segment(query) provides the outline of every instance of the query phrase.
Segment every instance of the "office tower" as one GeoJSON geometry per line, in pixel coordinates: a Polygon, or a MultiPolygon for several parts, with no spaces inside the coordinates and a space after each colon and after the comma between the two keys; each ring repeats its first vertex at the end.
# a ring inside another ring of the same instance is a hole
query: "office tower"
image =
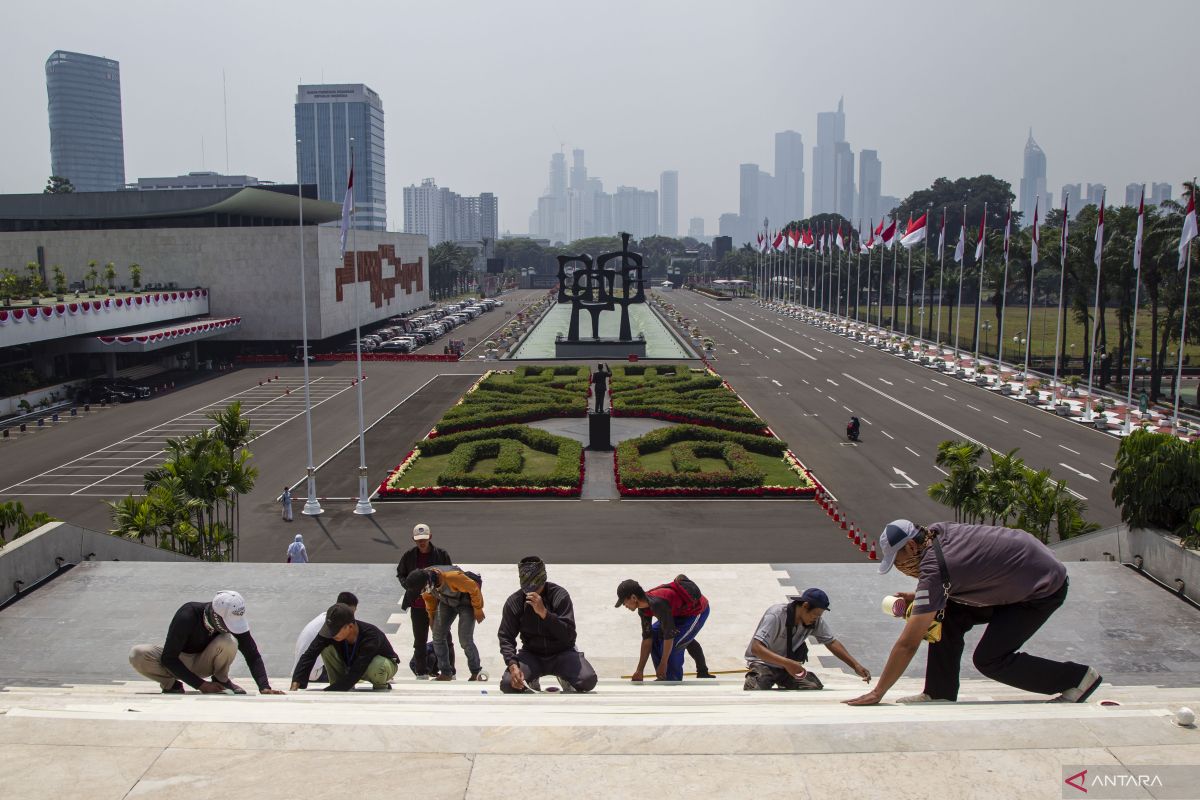
{"type": "Polygon", "coordinates": [[[1046,193],[1046,157],[1039,145],[1035,142],[1032,135],[1031,127],[1024,152],[1023,175],[1019,185],[1019,209],[1025,224],[1031,225],[1035,200],[1046,193]]]}
{"type": "Polygon", "coordinates": [[[613,198],[613,218],[617,232],[627,232],[636,240],[658,235],[658,215],[659,195],[658,191],[643,191],[634,187],[620,186],[613,198]]]}
{"type": "Polygon", "coordinates": [[[729,237],[736,241],[740,241],[741,216],[736,213],[729,212],[720,215],[718,221],[718,237],[729,237]]]}
{"type": "Polygon", "coordinates": [[[1106,188],[1105,184],[1093,183],[1089,183],[1087,187],[1087,203],[1093,205],[1099,206],[1105,194],[1106,188]]]}
{"type": "Polygon", "coordinates": [[[572,152],[573,161],[570,173],[569,188],[573,190],[582,191],[586,186],[588,180],[587,171],[585,164],[585,152],[581,149],[574,149],[572,152]]]}
{"type": "MultiPolygon", "coordinates": [[[[552,154],[549,170],[549,195],[556,197],[565,197],[567,188],[567,172],[565,155],[561,152],[552,154]]],[[[578,151],[581,160],[583,155],[582,151],[578,151]]]]}
{"type": "Polygon", "coordinates": [[[604,192],[603,182],[600,178],[588,177],[585,190],[592,203],[592,213],[588,236],[606,236],[615,234],[612,215],[612,198],[610,194],[604,192]]]}
{"type": "Polygon", "coordinates": [[[741,219],[740,228],[734,240],[740,243],[748,241],[754,238],[754,232],[762,229],[763,210],[760,205],[760,195],[759,178],[761,171],[757,164],[740,164],[739,202],[739,215],[741,219]]]}
{"type": "Polygon", "coordinates": [[[852,219],[855,205],[854,154],[847,142],[837,142],[834,148],[835,155],[834,159],[835,191],[833,210],[848,220],[852,219]]]}
{"type": "Polygon", "coordinates": [[[498,200],[494,193],[480,193],[478,199],[480,238],[495,242],[498,237],[498,200]]]}
{"type": "Polygon", "coordinates": [[[1065,195],[1069,194],[1069,209],[1073,218],[1075,212],[1086,203],[1086,199],[1083,195],[1082,184],[1076,183],[1074,184],[1064,184],[1060,194],[1065,195]]]}
{"type": "Polygon", "coordinates": [[[860,152],[859,159],[859,193],[858,214],[855,220],[856,224],[860,219],[864,224],[879,220],[883,211],[880,206],[881,190],[881,164],[876,150],[865,149],[860,152]]]}
{"type": "MultiPolygon", "coordinates": [[[[814,148],[813,163],[813,171],[812,214],[838,212],[839,206],[838,143],[845,143],[845,118],[843,102],[840,98],[837,110],[832,112],[819,112],[817,116],[817,143],[814,148]]],[[[850,182],[852,191],[853,179],[851,175],[850,182]]]]}
{"type": "Polygon", "coordinates": [[[704,219],[701,217],[694,217],[689,220],[688,236],[695,239],[700,240],[704,238],[705,234],[704,232],[705,228],[704,219]]]}
{"type": "Polygon", "coordinates": [[[1129,183],[1125,189],[1125,206],[1136,207],[1141,199],[1142,185],[1137,183],[1129,183]]]}
{"type": "Polygon", "coordinates": [[[369,230],[386,230],[386,195],[384,113],[380,96],[364,84],[298,85],[295,108],[295,123],[298,179],[301,184],[317,184],[319,199],[341,204],[345,196],[351,159],[351,141],[353,137],[355,228],[369,230]]]}
{"type": "Polygon", "coordinates": [[[783,222],[797,221],[804,218],[804,189],[805,183],[803,138],[799,132],[789,130],[775,133],[775,176],[778,208],[773,212],[783,222]]]}
{"type": "Polygon", "coordinates": [[[673,170],[661,172],[659,195],[661,205],[659,217],[660,229],[659,234],[673,238],[678,236],[678,172],[673,170]]]}
{"type": "Polygon", "coordinates": [[[713,260],[719,263],[725,255],[733,250],[733,241],[731,237],[720,235],[715,237],[712,244],[713,260]]]}
{"type": "Polygon", "coordinates": [[[124,188],[125,179],[119,62],[96,56],[57,50],[45,62],[52,174],[68,179],[77,192],[114,191],[124,188]]]}
{"type": "Polygon", "coordinates": [[[1150,202],[1154,205],[1159,205],[1171,199],[1172,197],[1172,184],[1168,182],[1162,183],[1156,182],[1151,185],[1150,202]]]}
{"type": "Polygon", "coordinates": [[[476,197],[462,196],[445,187],[438,187],[433,178],[426,178],[420,186],[410,185],[403,190],[405,232],[426,235],[431,247],[446,241],[459,242],[478,242],[484,239],[495,241],[498,231],[498,201],[493,193],[484,193],[476,197]]]}

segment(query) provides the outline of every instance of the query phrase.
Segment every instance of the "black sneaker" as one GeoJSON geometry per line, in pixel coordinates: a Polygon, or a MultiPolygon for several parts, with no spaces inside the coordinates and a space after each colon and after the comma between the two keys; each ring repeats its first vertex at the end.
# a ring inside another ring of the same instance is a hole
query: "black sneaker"
{"type": "Polygon", "coordinates": [[[247,694],[247,691],[230,680],[222,681],[213,681],[228,691],[230,691],[237,695],[243,695],[247,694]]]}
{"type": "Polygon", "coordinates": [[[185,687],[182,681],[176,680],[174,684],[170,688],[162,689],[162,693],[167,694],[185,694],[186,692],[185,687]]]}
{"type": "Polygon", "coordinates": [[[714,679],[718,676],[707,671],[697,672],[696,677],[703,679],[714,679]]]}

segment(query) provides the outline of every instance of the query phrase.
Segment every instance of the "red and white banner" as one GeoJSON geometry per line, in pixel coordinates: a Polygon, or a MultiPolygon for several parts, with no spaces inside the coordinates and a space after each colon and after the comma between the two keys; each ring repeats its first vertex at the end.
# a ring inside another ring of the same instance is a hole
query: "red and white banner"
{"type": "Polygon", "coordinates": [[[1187,259],[1189,244],[1197,235],[1197,218],[1195,204],[1195,191],[1194,187],[1187,208],[1179,248],[1179,259],[1178,268],[1183,269],[1187,259]]]}
{"type": "Polygon", "coordinates": [[[136,333],[124,335],[107,335],[95,337],[102,343],[108,345],[156,343],[162,341],[168,341],[195,334],[224,330],[239,326],[242,318],[238,317],[210,320],[198,320],[175,327],[144,333],[136,333]]]}
{"type": "Polygon", "coordinates": [[[157,305],[188,302],[205,297],[209,294],[207,289],[195,289],[166,293],[155,293],[126,298],[115,298],[93,299],[7,309],[0,309],[0,325],[5,325],[11,322],[34,322],[38,320],[94,314],[105,314],[128,311],[152,303],[157,305]]]}

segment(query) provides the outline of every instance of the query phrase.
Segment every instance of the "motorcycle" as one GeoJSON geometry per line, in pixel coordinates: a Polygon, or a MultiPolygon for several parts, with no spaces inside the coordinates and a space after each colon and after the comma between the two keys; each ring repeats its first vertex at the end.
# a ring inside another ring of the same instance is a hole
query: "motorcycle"
{"type": "Polygon", "coordinates": [[[852,423],[848,423],[846,426],[846,435],[848,440],[852,442],[857,442],[859,439],[859,429],[852,423]]]}

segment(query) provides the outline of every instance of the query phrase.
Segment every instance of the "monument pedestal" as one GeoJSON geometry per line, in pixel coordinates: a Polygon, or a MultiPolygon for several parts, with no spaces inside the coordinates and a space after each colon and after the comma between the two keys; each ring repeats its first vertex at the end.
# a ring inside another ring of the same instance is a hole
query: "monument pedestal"
{"type": "Polygon", "coordinates": [[[589,443],[586,449],[596,451],[612,451],[611,438],[611,415],[607,412],[595,412],[589,411],[588,415],[589,423],[589,443]]]}
{"type": "Polygon", "coordinates": [[[625,360],[630,354],[642,358],[646,358],[646,342],[644,338],[638,338],[628,341],[621,341],[617,339],[582,339],[574,342],[561,337],[555,341],[555,358],[573,358],[599,361],[606,360],[625,360]]]}

